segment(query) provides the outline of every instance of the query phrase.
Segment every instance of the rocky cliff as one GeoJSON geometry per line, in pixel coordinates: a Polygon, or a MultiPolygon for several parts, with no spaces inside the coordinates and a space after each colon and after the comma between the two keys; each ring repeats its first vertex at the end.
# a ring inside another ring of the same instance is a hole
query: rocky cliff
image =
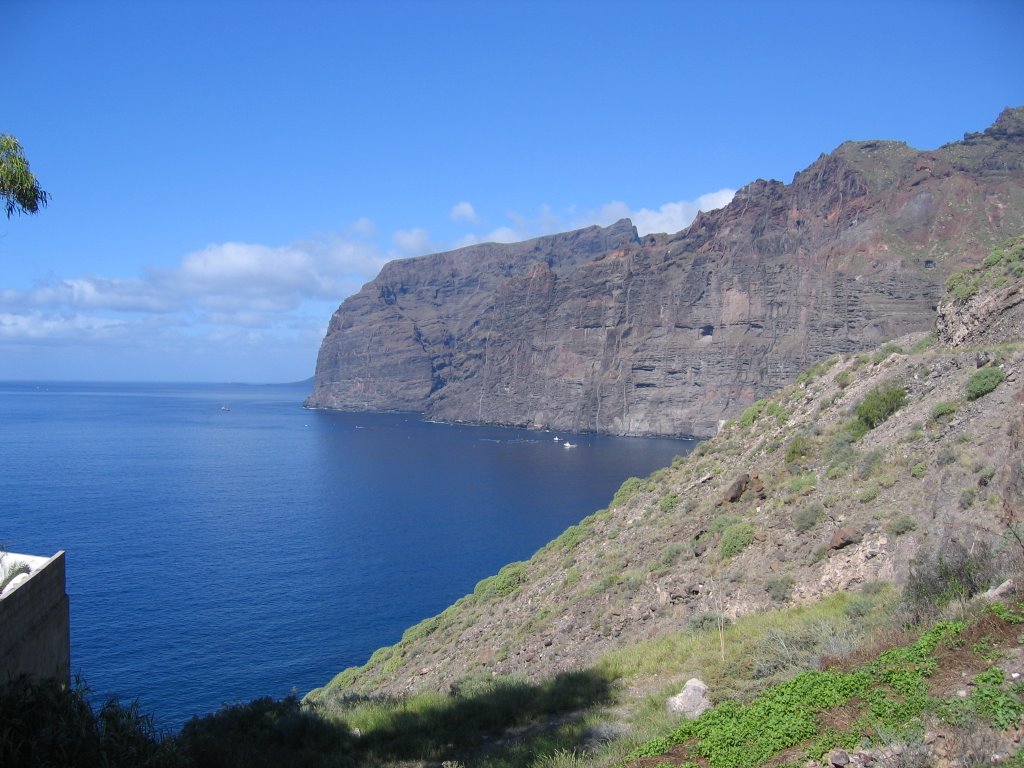
{"type": "Polygon", "coordinates": [[[932,151],[918,151],[900,142],[847,142],[796,175],[791,183],[757,180],[740,190],[728,207],[702,214],[683,232],[639,237],[629,221],[507,245],[487,244],[392,263],[336,311],[321,347],[309,407],[419,411],[434,419],[626,434],[713,434],[720,423],[822,357],[870,348],[880,341],[930,327],[944,279],[957,268],[980,259],[992,245],[1024,228],[1024,108],[1005,110],[991,128],[932,151]]]}
{"type": "Polygon", "coordinates": [[[353,694],[446,691],[468,675],[519,675],[534,680],[591,665],[612,651],[676,633],[708,616],[724,614],[733,619],[783,605],[812,605],[824,597],[892,583],[903,586],[916,565],[968,551],[989,552],[990,577],[1020,572],[1024,546],[1019,537],[1024,508],[1024,314],[1018,311],[1024,290],[1024,239],[1023,235],[959,278],[977,290],[953,292],[941,302],[935,335],[917,333],[869,352],[831,357],[816,364],[770,398],[755,403],[687,457],[645,479],[627,479],[610,503],[538,551],[529,561],[508,565],[445,611],[409,629],[398,644],[378,650],[364,666],[347,670],[313,696],[340,699],[353,694]]]}

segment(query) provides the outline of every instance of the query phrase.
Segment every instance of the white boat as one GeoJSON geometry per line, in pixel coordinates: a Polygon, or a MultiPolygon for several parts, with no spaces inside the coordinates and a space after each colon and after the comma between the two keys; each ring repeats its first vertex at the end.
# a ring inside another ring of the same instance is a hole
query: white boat
{"type": "Polygon", "coordinates": [[[552,439],[556,442],[560,441],[560,438],[557,436],[556,436],[552,439]]]}
{"type": "Polygon", "coordinates": [[[573,443],[567,441],[562,445],[567,449],[576,447],[576,444],[571,444],[573,443]]]}

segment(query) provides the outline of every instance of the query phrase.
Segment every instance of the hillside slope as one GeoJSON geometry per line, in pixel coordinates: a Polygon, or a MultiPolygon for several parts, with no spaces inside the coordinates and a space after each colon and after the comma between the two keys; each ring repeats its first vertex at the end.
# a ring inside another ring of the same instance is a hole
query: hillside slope
{"type": "Polygon", "coordinates": [[[876,581],[904,583],[916,556],[991,546],[993,554],[1015,550],[1007,535],[1024,513],[1024,237],[992,252],[981,268],[954,277],[938,312],[938,337],[916,334],[868,353],[834,357],[818,363],[770,399],[757,402],[688,457],[644,480],[628,479],[609,506],[563,534],[524,563],[511,564],[446,611],[408,630],[399,644],[379,650],[364,667],[347,670],[311,698],[449,689],[468,676],[514,674],[535,680],[590,664],[607,651],[680,629],[711,614],[746,615],[774,605],[805,604],[876,581]]]}
{"type": "Polygon", "coordinates": [[[626,434],[711,435],[720,422],[784,384],[818,358],[870,349],[883,340],[929,328],[945,278],[954,270],[980,259],[994,243],[1024,229],[1024,108],[1006,109],[991,128],[932,151],[919,151],[894,141],[847,142],[796,175],[791,183],[758,180],[741,189],[727,207],[701,215],[682,233],[639,237],[629,221],[507,245],[489,244],[392,263],[335,312],[320,350],[310,408],[419,410],[434,419],[626,434]]]}

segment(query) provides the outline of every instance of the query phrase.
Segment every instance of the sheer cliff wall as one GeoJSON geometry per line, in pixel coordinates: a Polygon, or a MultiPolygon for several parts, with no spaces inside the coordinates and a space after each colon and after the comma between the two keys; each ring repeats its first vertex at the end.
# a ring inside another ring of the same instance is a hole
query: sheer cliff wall
{"type": "Polygon", "coordinates": [[[894,141],[847,142],[786,183],[758,180],[740,190],[727,207],[701,215],[683,232],[639,237],[629,220],[509,245],[488,244],[391,263],[334,314],[319,354],[310,407],[419,411],[434,419],[637,435],[712,435],[721,421],[777,388],[823,355],[868,349],[886,339],[929,328],[945,278],[953,270],[981,258],[993,244],[1024,229],[1024,109],[1006,110],[990,129],[926,153],[894,141]]]}

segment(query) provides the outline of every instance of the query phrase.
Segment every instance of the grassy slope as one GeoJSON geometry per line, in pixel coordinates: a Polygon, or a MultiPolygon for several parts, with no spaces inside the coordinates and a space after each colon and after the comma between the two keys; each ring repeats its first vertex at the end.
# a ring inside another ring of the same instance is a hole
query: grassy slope
{"type": "Polygon", "coordinates": [[[604,652],[684,625],[706,613],[722,612],[735,617],[778,605],[805,603],[876,580],[903,582],[915,553],[934,550],[947,539],[991,541],[1002,536],[999,473],[1014,451],[1007,425],[1024,366],[1024,348],[1010,343],[988,352],[988,369],[1006,371],[1011,378],[983,398],[969,399],[968,384],[977,373],[977,349],[940,349],[927,337],[884,346],[874,353],[824,361],[774,397],[755,405],[687,458],[644,479],[628,479],[609,506],[571,528],[524,563],[512,563],[441,614],[412,627],[397,645],[378,650],[365,666],[346,670],[313,698],[327,698],[333,692],[402,694],[422,690],[446,691],[466,676],[517,673],[534,680],[593,661],[604,652]],[[864,432],[855,409],[893,387],[902,390],[904,403],[893,417],[864,432]],[[723,501],[729,486],[743,473],[757,476],[756,483],[735,501],[723,501]],[[834,534],[843,527],[856,530],[857,544],[830,549],[834,534]]]}

